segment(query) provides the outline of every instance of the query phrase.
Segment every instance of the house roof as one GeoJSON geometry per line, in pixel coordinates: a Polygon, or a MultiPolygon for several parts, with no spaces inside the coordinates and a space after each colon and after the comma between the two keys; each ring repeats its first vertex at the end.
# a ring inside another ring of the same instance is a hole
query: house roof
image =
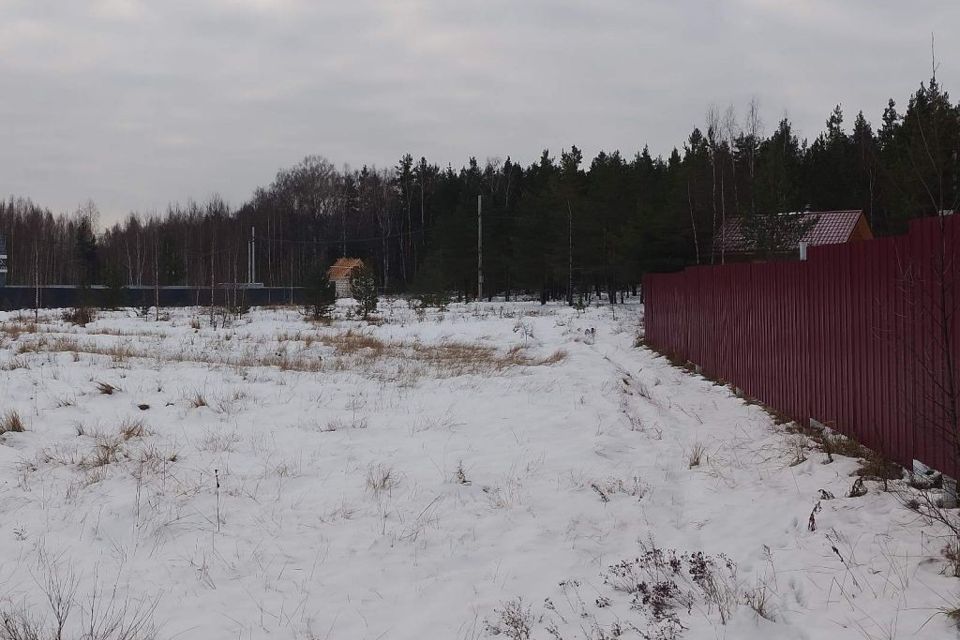
{"type": "Polygon", "coordinates": [[[361,259],[351,258],[340,258],[328,269],[328,277],[333,280],[340,279],[349,279],[354,269],[363,268],[364,264],[361,259]]]}
{"type": "MultiPolygon", "coordinates": [[[[834,211],[810,211],[799,213],[805,218],[817,220],[800,241],[812,246],[846,243],[850,240],[857,225],[863,214],[862,210],[838,210],[834,211]]],[[[745,253],[753,251],[743,234],[743,219],[739,217],[727,219],[716,236],[717,248],[727,253],[745,253]]],[[[796,215],[800,212],[795,212],[790,214],[772,214],[775,215],[796,215]]]]}

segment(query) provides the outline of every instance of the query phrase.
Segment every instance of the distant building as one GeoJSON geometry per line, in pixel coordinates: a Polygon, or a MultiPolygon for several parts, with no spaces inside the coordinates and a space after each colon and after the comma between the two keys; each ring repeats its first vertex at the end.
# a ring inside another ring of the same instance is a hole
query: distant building
{"type": "Polygon", "coordinates": [[[354,258],[340,258],[328,269],[328,277],[331,282],[335,284],[337,298],[348,298],[352,297],[350,281],[355,271],[364,268],[364,264],[362,260],[354,258]]]}
{"type": "Polygon", "coordinates": [[[8,273],[8,257],[6,247],[6,242],[4,237],[0,235],[0,287],[6,286],[6,282],[8,273]]]}
{"type": "MultiPolygon", "coordinates": [[[[791,216],[793,220],[792,224],[809,222],[811,226],[799,239],[783,241],[786,246],[780,247],[761,256],[745,235],[743,218],[737,217],[727,218],[715,238],[715,253],[718,260],[722,255],[724,260],[734,262],[756,261],[770,258],[772,252],[774,258],[797,258],[801,252],[801,245],[808,247],[815,246],[846,243],[855,241],[872,239],[873,235],[862,210],[813,211],[809,211],[778,214],[763,214],[764,219],[768,216],[791,216]]],[[[770,218],[772,228],[776,223],[776,218],[770,218]]]]}

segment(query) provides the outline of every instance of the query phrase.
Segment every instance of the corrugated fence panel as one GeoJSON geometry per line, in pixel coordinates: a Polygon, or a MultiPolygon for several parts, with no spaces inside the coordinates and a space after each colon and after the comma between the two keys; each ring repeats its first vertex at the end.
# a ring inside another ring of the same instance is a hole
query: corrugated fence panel
{"type": "Polygon", "coordinates": [[[725,265],[691,268],[677,274],[651,274],[644,278],[646,340],[655,349],[701,366],[704,374],[740,388],[747,394],[805,424],[810,417],[858,440],[904,466],[916,459],[956,477],[958,470],[958,420],[960,393],[960,218],[949,218],[915,221],[906,236],[855,243],[811,248],[806,262],[725,265]]]}

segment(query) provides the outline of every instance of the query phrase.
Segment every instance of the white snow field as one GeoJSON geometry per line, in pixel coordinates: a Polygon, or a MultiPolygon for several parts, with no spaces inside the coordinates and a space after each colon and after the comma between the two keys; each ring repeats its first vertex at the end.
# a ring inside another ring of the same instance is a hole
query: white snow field
{"type": "Polygon", "coordinates": [[[260,309],[214,330],[204,310],[177,309],[158,322],[129,311],[105,312],[84,328],[65,323],[57,312],[0,313],[0,413],[4,425],[25,428],[0,435],[0,610],[8,638],[27,625],[47,627],[42,639],[57,637],[54,611],[68,609],[64,638],[144,638],[153,626],[159,638],[477,639],[726,638],[927,639],[957,637],[954,625],[941,610],[960,606],[959,585],[941,555],[946,531],[921,519],[873,481],[864,497],[847,498],[858,461],[841,457],[829,465],[824,454],[727,390],[635,345],[643,313],[638,304],[577,310],[533,303],[463,304],[419,314],[402,301],[381,304],[382,324],[351,321],[342,305],[332,326],[309,323],[296,309],[260,309]]]}

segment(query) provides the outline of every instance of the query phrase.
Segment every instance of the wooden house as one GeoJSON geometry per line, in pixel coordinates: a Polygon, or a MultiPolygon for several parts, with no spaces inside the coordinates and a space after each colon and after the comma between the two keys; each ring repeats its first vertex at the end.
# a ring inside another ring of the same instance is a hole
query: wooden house
{"type": "Polygon", "coordinates": [[[6,248],[6,243],[4,237],[0,235],[0,287],[6,286],[6,282],[8,271],[8,258],[6,248]]]}
{"type": "Polygon", "coordinates": [[[811,225],[801,237],[769,255],[760,255],[745,237],[743,219],[739,217],[727,218],[714,238],[716,260],[735,262],[761,261],[771,259],[794,259],[800,256],[801,246],[805,247],[845,243],[874,238],[873,234],[862,210],[808,211],[777,214],[763,214],[767,216],[792,216],[797,219],[809,221],[811,225]]]}
{"type": "Polygon", "coordinates": [[[365,267],[362,260],[354,258],[340,258],[328,269],[328,279],[335,285],[337,298],[348,298],[352,297],[351,286],[350,282],[354,272],[365,267]]]}

